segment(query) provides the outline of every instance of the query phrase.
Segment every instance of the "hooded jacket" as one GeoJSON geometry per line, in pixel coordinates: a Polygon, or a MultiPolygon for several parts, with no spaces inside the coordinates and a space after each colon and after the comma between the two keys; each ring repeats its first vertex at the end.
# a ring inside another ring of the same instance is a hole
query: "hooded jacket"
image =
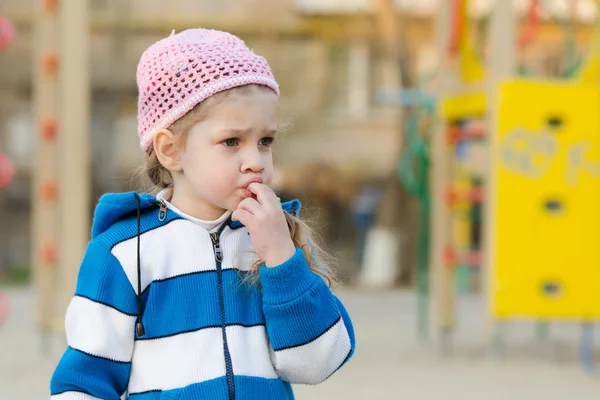
{"type": "MultiPolygon", "coordinates": [[[[353,354],[355,343],[353,328],[345,308],[320,277],[310,271],[303,253],[299,248],[287,262],[272,268],[261,266],[259,270],[260,286],[249,284],[243,279],[256,258],[247,229],[240,223],[229,220],[209,232],[192,220],[167,208],[161,200],[150,195],[130,193],[104,195],[96,208],[90,241],[80,268],[75,294],[67,310],[65,324],[68,346],[53,375],[51,382],[51,399],[56,400],[134,400],[195,399],[290,400],[294,398],[291,384],[316,384],[325,380],[343,365],[353,354]]],[[[281,206],[288,212],[297,215],[301,205],[296,199],[281,206]]]]}

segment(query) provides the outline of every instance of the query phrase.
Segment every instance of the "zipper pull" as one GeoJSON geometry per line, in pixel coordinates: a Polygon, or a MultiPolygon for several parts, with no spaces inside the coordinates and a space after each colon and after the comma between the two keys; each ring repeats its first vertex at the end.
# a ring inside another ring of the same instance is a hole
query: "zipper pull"
{"type": "Polygon", "coordinates": [[[158,214],[158,218],[160,222],[162,222],[166,219],[167,211],[167,207],[165,201],[161,199],[161,200],[158,201],[159,206],[160,206],[158,214]]]}
{"type": "Polygon", "coordinates": [[[210,234],[214,249],[215,251],[215,255],[216,261],[220,262],[219,263],[223,261],[223,255],[222,250],[220,246],[219,236],[218,233],[212,233],[210,234]]]}

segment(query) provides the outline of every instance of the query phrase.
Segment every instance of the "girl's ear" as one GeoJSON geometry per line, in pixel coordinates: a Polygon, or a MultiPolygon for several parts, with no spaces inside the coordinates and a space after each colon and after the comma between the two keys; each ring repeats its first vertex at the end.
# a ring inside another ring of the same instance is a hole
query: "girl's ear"
{"type": "Polygon", "coordinates": [[[182,168],[180,162],[180,154],[177,139],[173,133],[166,129],[162,129],[153,137],[153,147],[159,161],[165,168],[171,172],[181,172],[182,168]]]}

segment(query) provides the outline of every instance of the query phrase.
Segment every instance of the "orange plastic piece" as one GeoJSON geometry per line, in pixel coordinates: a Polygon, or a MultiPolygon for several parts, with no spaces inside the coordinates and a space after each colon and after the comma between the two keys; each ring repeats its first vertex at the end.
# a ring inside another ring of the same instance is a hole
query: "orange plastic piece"
{"type": "Polygon", "coordinates": [[[449,127],[447,135],[447,144],[453,145],[457,142],[462,141],[481,139],[486,137],[486,133],[485,126],[482,124],[476,123],[478,124],[472,124],[467,127],[462,128],[455,126],[449,127]]]}
{"type": "Polygon", "coordinates": [[[460,202],[474,203],[477,204],[483,202],[484,193],[482,188],[478,187],[468,190],[457,190],[452,188],[448,188],[445,192],[444,198],[447,205],[452,206],[460,202]]]}
{"type": "Polygon", "coordinates": [[[48,76],[52,76],[55,75],[58,69],[58,65],[59,61],[57,54],[54,52],[48,52],[43,58],[43,64],[42,68],[44,75],[48,76]]]}
{"type": "Polygon", "coordinates": [[[451,188],[447,188],[444,194],[444,197],[446,205],[452,205],[456,203],[457,199],[457,195],[456,191],[451,188]]]}
{"type": "Polygon", "coordinates": [[[463,252],[459,253],[454,250],[451,245],[447,245],[444,251],[444,263],[447,268],[453,268],[457,265],[466,265],[472,267],[480,267],[482,263],[483,258],[481,252],[474,251],[468,252],[463,252]]]}
{"type": "Polygon", "coordinates": [[[474,125],[460,131],[459,134],[459,139],[466,140],[470,140],[483,138],[486,136],[485,133],[485,127],[480,124],[474,124],[474,125]]]}
{"type": "Polygon", "coordinates": [[[58,122],[56,118],[52,116],[45,116],[42,122],[41,135],[44,140],[48,142],[52,141],[56,138],[58,129],[58,122]]]}
{"type": "Polygon", "coordinates": [[[451,145],[455,144],[458,140],[460,135],[460,130],[459,128],[455,126],[450,126],[447,132],[447,145],[451,145]]]}
{"type": "Polygon", "coordinates": [[[51,180],[46,180],[43,184],[42,182],[41,190],[41,194],[44,201],[45,202],[51,202],[55,200],[57,195],[58,190],[58,186],[55,181],[51,180]]]}
{"type": "Polygon", "coordinates": [[[454,250],[451,245],[446,245],[445,249],[444,250],[444,263],[447,268],[453,268],[456,263],[456,254],[454,250]]]}
{"type": "Polygon", "coordinates": [[[42,246],[41,250],[42,262],[46,268],[52,268],[58,259],[58,250],[52,241],[46,241],[42,246]]]}
{"type": "Polygon", "coordinates": [[[51,14],[55,12],[57,8],[58,4],[58,0],[44,0],[44,10],[46,13],[51,14]]]}

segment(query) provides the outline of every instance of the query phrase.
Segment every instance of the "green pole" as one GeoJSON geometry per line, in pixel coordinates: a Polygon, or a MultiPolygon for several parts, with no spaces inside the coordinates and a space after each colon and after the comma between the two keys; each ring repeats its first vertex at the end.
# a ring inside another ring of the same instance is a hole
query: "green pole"
{"type": "MultiPolygon", "coordinates": [[[[419,202],[419,223],[416,282],[418,300],[417,301],[417,335],[420,341],[427,341],[429,334],[429,243],[430,200],[428,182],[429,159],[426,139],[422,138],[419,132],[419,124],[420,118],[418,110],[413,109],[409,112],[406,123],[406,139],[399,163],[399,177],[406,190],[417,198],[419,202]]],[[[433,116],[429,106],[425,108],[429,115],[433,116]]]]}
{"type": "Polygon", "coordinates": [[[419,232],[417,275],[417,280],[419,297],[418,302],[418,310],[419,320],[418,335],[421,341],[427,340],[429,335],[429,262],[429,236],[430,208],[429,192],[427,188],[427,182],[428,160],[423,156],[422,161],[423,166],[420,179],[425,186],[425,190],[422,190],[420,201],[419,232]]]}

